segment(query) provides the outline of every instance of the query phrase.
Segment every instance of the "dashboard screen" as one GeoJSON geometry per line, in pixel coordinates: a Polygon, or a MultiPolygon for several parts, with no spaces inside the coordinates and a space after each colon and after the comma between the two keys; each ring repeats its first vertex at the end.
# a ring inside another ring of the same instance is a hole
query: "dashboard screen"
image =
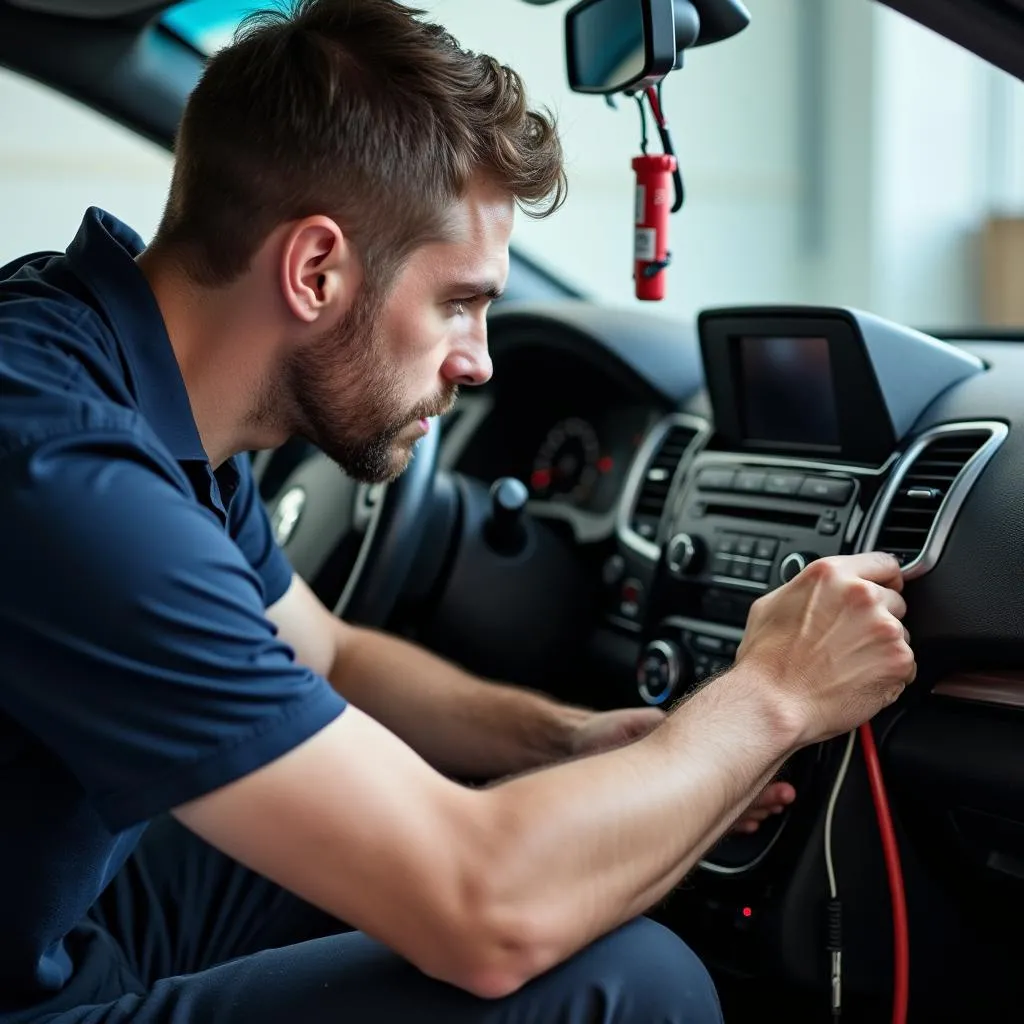
{"type": "Polygon", "coordinates": [[[776,444],[795,447],[839,447],[840,433],[828,342],[825,337],[787,337],[745,336],[738,339],[737,380],[744,433],[747,440],[767,445],[776,444]]]}

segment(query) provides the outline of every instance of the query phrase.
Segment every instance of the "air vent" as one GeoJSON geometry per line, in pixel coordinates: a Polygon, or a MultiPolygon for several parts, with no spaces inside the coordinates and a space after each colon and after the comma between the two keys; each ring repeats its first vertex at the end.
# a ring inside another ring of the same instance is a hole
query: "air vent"
{"type": "Polygon", "coordinates": [[[893,553],[904,567],[924,561],[926,551],[928,564],[920,566],[922,573],[931,568],[937,560],[943,543],[968,489],[1005,435],[1005,427],[999,424],[960,429],[943,428],[921,439],[905,457],[903,469],[897,468],[897,477],[887,490],[882,506],[882,516],[872,548],[893,553]],[[947,501],[956,483],[958,494],[954,503],[947,501]],[[974,459],[984,447],[986,451],[984,459],[974,459]]]}
{"type": "Polygon", "coordinates": [[[676,471],[683,456],[698,434],[698,429],[676,423],[670,426],[657,446],[646,468],[638,489],[629,524],[632,531],[645,540],[654,543],[656,539],[661,518],[676,471]]]}

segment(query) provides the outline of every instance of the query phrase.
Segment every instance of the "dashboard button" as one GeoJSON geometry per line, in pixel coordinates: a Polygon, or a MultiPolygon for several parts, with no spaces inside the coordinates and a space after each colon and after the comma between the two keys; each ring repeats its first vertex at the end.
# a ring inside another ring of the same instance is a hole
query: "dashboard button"
{"type": "Polygon", "coordinates": [[[620,554],[612,554],[607,559],[602,568],[602,578],[605,585],[611,587],[620,581],[625,571],[626,565],[625,559],[620,554]]]}
{"type": "Polygon", "coordinates": [[[734,559],[731,564],[729,574],[731,578],[738,579],[747,579],[749,575],[749,570],[750,564],[748,560],[734,559]]]}
{"type": "Polygon", "coordinates": [[[737,538],[733,535],[725,535],[720,538],[717,545],[717,553],[722,554],[730,554],[735,553],[736,548],[737,538]]]}
{"type": "Polygon", "coordinates": [[[643,584],[635,578],[630,578],[623,582],[620,593],[619,614],[628,619],[635,619],[639,617],[644,591],[643,584]]]}
{"type": "Polygon", "coordinates": [[[750,567],[750,579],[755,582],[763,583],[767,583],[770,576],[771,566],[771,562],[761,561],[753,561],[750,567]]]}
{"type": "Polygon", "coordinates": [[[712,562],[711,571],[713,575],[724,576],[728,576],[730,572],[730,567],[732,563],[732,559],[728,557],[720,555],[716,555],[712,562]]]}
{"type": "Polygon", "coordinates": [[[767,475],[764,489],[766,493],[776,495],[795,495],[799,493],[804,482],[804,477],[799,475],[780,473],[773,473],[767,475]]]}
{"type": "Polygon", "coordinates": [[[750,471],[742,471],[737,474],[735,485],[735,490],[740,492],[753,493],[763,493],[767,476],[764,472],[750,471]]]}
{"type": "Polygon", "coordinates": [[[736,470],[728,469],[704,468],[697,475],[697,487],[702,490],[718,490],[727,491],[732,490],[736,474],[736,470]]]}
{"type": "Polygon", "coordinates": [[[700,568],[705,548],[703,542],[697,537],[693,537],[685,533],[678,533],[671,539],[666,547],[666,562],[670,572],[677,577],[690,573],[696,573],[700,568]]]}
{"type": "Polygon", "coordinates": [[[683,654],[674,642],[658,639],[648,644],[642,654],[637,667],[637,685],[639,694],[645,703],[657,706],[669,699],[679,683],[683,668],[683,654]]]}
{"type": "Polygon", "coordinates": [[[830,520],[824,519],[818,523],[818,532],[824,535],[829,536],[835,535],[839,532],[840,524],[835,520],[830,520]]]}
{"type": "Polygon", "coordinates": [[[818,555],[808,552],[791,552],[782,561],[779,571],[780,578],[783,583],[787,583],[793,579],[812,561],[816,560],[818,555]]]}
{"type": "Polygon", "coordinates": [[[853,490],[853,481],[834,478],[810,476],[805,479],[799,491],[800,497],[835,505],[842,505],[846,503],[853,490]]]}
{"type": "Polygon", "coordinates": [[[749,558],[753,555],[756,544],[756,539],[751,537],[740,537],[737,542],[736,553],[741,556],[749,558]]]}
{"type": "Polygon", "coordinates": [[[694,636],[693,641],[693,646],[698,649],[707,652],[718,654],[724,652],[726,641],[719,637],[707,635],[699,634],[694,636]]]}
{"type": "Polygon", "coordinates": [[[757,541],[755,552],[755,557],[759,559],[773,560],[775,556],[778,548],[778,540],[767,538],[762,538],[757,541]]]}

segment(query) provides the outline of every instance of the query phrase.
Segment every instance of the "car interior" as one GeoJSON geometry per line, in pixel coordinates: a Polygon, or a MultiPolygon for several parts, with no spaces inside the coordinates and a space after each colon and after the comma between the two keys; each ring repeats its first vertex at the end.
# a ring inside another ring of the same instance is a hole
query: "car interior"
{"type": "MultiPolygon", "coordinates": [[[[588,707],[670,706],[732,665],[752,603],[822,556],[877,549],[894,553],[903,565],[918,679],[866,729],[799,752],[781,771],[797,787],[797,801],[754,833],[724,837],[652,915],[679,934],[707,964],[719,988],[727,1021],[788,1020],[1020,1021],[1024,985],[1024,327],[911,324],[851,305],[793,301],[701,303],[695,316],[672,316],[650,302],[608,303],[558,264],[516,247],[506,294],[488,315],[494,379],[471,392],[422,440],[408,471],[391,485],[358,485],[302,438],[251,456],[277,539],[321,599],[345,618],[405,636],[481,675],[527,686],[588,707]]],[[[631,290],[648,301],[676,285],[669,249],[687,246],[674,215],[693,200],[683,139],[677,153],[661,105],[663,80],[686,73],[691,49],[713,62],[775,7],[731,0],[510,0],[499,9],[510,20],[550,6],[564,38],[564,76],[590,103],[646,104],[644,156],[633,163],[637,200],[631,290]]],[[[66,95],[166,150],[207,54],[195,31],[210,2],[173,5],[146,0],[0,0],[0,68],[66,95]]],[[[1012,0],[894,0],[887,4],[1011,76],[1024,76],[1024,7],[1012,0]]],[[[219,4],[233,19],[258,4],[219,4]]]]}

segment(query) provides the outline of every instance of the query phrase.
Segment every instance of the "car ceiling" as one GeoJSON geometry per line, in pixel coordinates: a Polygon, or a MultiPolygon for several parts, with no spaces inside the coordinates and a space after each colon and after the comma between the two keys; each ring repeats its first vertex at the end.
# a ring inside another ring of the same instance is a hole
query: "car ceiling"
{"type": "Polygon", "coordinates": [[[7,0],[9,5],[46,14],[105,19],[137,14],[141,12],[155,12],[172,5],[168,2],[154,2],[154,0],[7,0]]]}
{"type": "MultiPolygon", "coordinates": [[[[1014,76],[1024,80],[1024,0],[878,0],[884,4],[953,41],[1014,76]]],[[[151,0],[2,0],[6,4],[41,13],[87,19],[110,19],[156,13],[172,3],[151,0]]],[[[558,0],[523,0],[530,5],[548,5],[558,0]]]]}

